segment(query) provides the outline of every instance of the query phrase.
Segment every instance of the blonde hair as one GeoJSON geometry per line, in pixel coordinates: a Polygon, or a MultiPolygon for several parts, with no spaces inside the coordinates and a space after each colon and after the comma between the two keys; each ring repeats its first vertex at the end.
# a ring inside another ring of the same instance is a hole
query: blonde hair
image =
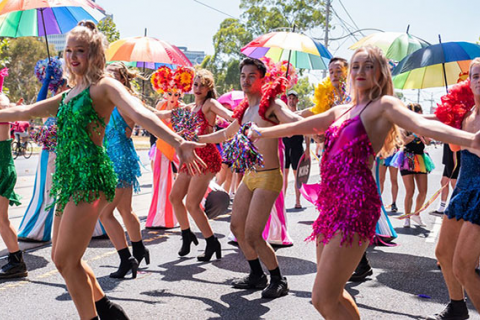
{"type": "Polygon", "coordinates": [[[476,65],[480,65],[480,58],[478,57],[474,59],[473,59],[470,64],[469,69],[469,77],[471,80],[471,69],[476,65]]]}
{"type": "MultiPolygon", "coordinates": [[[[88,51],[88,64],[86,73],[83,75],[84,81],[88,87],[89,85],[95,84],[105,76],[105,63],[106,65],[105,49],[107,45],[106,37],[98,30],[94,22],[88,20],[84,20],[79,22],[77,26],[69,32],[67,39],[74,37],[78,40],[86,42],[88,51]]],[[[69,64],[66,64],[66,70],[68,74],[68,82],[69,86],[74,87],[78,82],[78,75],[75,75],[72,71],[69,64]]],[[[66,51],[63,55],[66,56],[66,51]]]]}
{"type": "Polygon", "coordinates": [[[148,80],[144,77],[143,77],[139,71],[130,69],[122,62],[114,62],[110,64],[106,67],[112,67],[118,70],[120,76],[123,81],[123,84],[132,95],[138,96],[138,94],[133,88],[131,82],[133,79],[138,78],[142,80],[148,80]]]}
{"type": "Polygon", "coordinates": [[[217,98],[217,93],[215,87],[215,83],[213,74],[208,70],[204,69],[198,69],[195,71],[195,75],[194,82],[196,77],[197,78],[199,79],[202,85],[206,86],[209,90],[208,94],[207,92],[206,100],[210,98],[215,99],[217,98]]]}
{"type": "MultiPolygon", "coordinates": [[[[350,64],[351,66],[356,55],[361,52],[365,52],[369,60],[371,60],[374,66],[374,71],[379,70],[380,74],[378,79],[374,78],[374,84],[372,88],[368,93],[369,100],[374,101],[379,99],[383,96],[388,95],[393,96],[394,92],[392,79],[388,60],[384,55],[381,49],[370,45],[357,49],[353,55],[350,64]]],[[[396,147],[401,145],[398,127],[393,123],[389,132],[388,132],[383,146],[379,153],[380,155],[385,157],[391,155],[394,151],[396,147]]],[[[350,76],[350,83],[352,87],[352,103],[357,104],[356,88],[350,76]]],[[[351,68],[350,70],[350,74],[351,76],[351,68]]]]}

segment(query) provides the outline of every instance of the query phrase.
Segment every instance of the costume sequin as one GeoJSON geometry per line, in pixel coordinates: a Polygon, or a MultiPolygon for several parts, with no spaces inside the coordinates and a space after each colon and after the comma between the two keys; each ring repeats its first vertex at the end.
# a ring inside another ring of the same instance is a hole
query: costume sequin
{"type": "Polygon", "coordinates": [[[72,199],[77,206],[82,201],[90,203],[98,199],[103,191],[108,201],[112,201],[115,195],[115,188],[118,181],[110,159],[107,154],[104,147],[94,144],[90,136],[94,134],[100,134],[99,127],[105,127],[105,122],[97,114],[93,107],[93,103],[89,93],[89,88],[87,88],[72,99],[67,103],[63,103],[68,92],[63,93],[57,116],[57,147],[56,170],[53,177],[51,196],[56,198],[57,212],[62,212],[66,204],[72,199]]]}
{"type": "MultiPolygon", "coordinates": [[[[207,166],[205,169],[201,169],[203,174],[208,170],[213,173],[219,172],[221,168],[222,158],[220,153],[214,144],[209,143],[203,148],[196,148],[195,151],[198,156],[204,161],[207,166]]],[[[203,135],[208,133],[207,129],[210,126],[203,113],[201,107],[196,113],[196,115],[199,119],[199,127],[197,131],[198,135],[203,135]]],[[[184,165],[181,170],[183,172],[187,172],[186,166],[184,165]]]]}
{"type": "Polygon", "coordinates": [[[8,199],[10,205],[20,205],[19,197],[14,191],[15,183],[16,185],[17,176],[11,150],[12,138],[7,140],[0,141],[0,196],[4,197],[8,199]]]}
{"type": "Polygon", "coordinates": [[[455,218],[458,220],[462,219],[478,225],[480,225],[480,157],[466,150],[461,150],[461,164],[459,176],[449,204],[445,212],[449,219],[455,218]]]}
{"type": "Polygon", "coordinates": [[[351,119],[346,120],[339,126],[331,125],[325,133],[325,151],[321,164],[321,175],[322,179],[316,204],[319,216],[312,226],[314,230],[309,239],[313,240],[318,236],[322,236],[321,241],[326,244],[340,231],[342,235],[341,243],[347,242],[351,244],[355,233],[360,236],[359,245],[364,240],[372,241],[375,234],[376,223],[380,216],[381,202],[372,173],[370,161],[374,158],[375,154],[365,129],[359,115],[351,119]]]}
{"type": "Polygon", "coordinates": [[[131,138],[127,138],[125,129],[130,128],[122,117],[117,108],[114,108],[108,124],[105,131],[104,145],[106,146],[108,155],[112,161],[115,172],[117,174],[118,180],[117,188],[126,188],[133,187],[135,192],[140,192],[140,186],[137,177],[141,177],[141,173],[139,163],[140,160],[135,150],[133,142],[131,138]]]}

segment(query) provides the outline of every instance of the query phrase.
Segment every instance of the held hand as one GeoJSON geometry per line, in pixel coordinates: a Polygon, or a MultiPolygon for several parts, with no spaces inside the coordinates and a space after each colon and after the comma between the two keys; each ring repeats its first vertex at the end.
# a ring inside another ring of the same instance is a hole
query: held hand
{"type": "Polygon", "coordinates": [[[472,143],[472,148],[477,149],[475,150],[480,150],[480,131],[477,131],[477,132],[474,137],[474,139],[472,143]]]}
{"type": "Polygon", "coordinates": [[[261,138],[262,135],[261,130],[262,129],[257,126],[258,125],[252,124],[250,128],[248,130],[247,137],[253,142],[261,138]]]}
{"type": "Polygon", "coordinates": [[[52,65],[48,65],[46,68],[46,72],[45,81],[50,82],[52,79],[53,81],[54,69],[52,65]]]}
{"type": "Polygon", "coordinates": [[[199,143],[187,141],[183,141],[177,149],[176,151],[178,156],[180,160],[180,168],[182,167],[183,163],[185,163],[189,174],[192,175],[198,174],[201,172],[201,168],[205,169],[207,166],[203,161],[195,152],[195,148],[201,148],[206,146],[206,144],[199,143]]]}

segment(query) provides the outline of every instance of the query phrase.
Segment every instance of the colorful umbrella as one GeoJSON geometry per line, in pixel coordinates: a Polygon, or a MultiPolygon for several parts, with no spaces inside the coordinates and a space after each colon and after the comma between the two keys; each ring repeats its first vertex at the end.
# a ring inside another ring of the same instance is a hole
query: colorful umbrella
{"type": "Polygon", "coordinates": [[[395,61],[399,61],[408,55],[422,48],[424,48],[430,45],[429,43],[408,33],[386,32],[381,32],[377,33],[374,33],[361,39],[348,48],[354,50],[364,46],[370,45],[378,47],[384,52],[386,57],[395,61]]]}
{"type": "MultiPolygon", "coordinates": [[[[6,37],[43,36],[53,34],[62,34],[66,33],[72,29],[82,20],[90,20],[97,22],[104,18],[103,9],[89,0],[67,0],[63,1],[45,0],[17,1],[19,0],[4,0],[0,2],[0,37],[6,37]]],[[[47,42],[47,52],[48,50],[48,39],[47,42]]]]}
{"type": "Polygon", "coordinates": [[[456,83],[462,73],[468,72],[470,62],[475,58],[480,56],[480,45],[466,42],[449,42],[432,45],[419,50],[406,57],[392,71],[394,87],[398,89],[417,89],[447,86],[456,83]]]}
{"type": "Polygon", "coordinates": [[[249,57],[256,58],[268,57],[277,62],[285,60],[290,62],[295,68],[324,70],[328,68],[328,64],[332,56],[328,50],[319,42],[305,35],[292,32],[272,32],[261,36],[252,41],[241,49],[242,53],[249,57]]]}
{"type": "Polygon", "coordinates": [[[106,52],[107,61],[118,61],[135,62],[137,67],[142,67],[152,69],[156,69],[162,65],[166,65],[172,68],[179,65],[182,66],[192,66],[192,64],[182,51],[166,42],[150,37],[133,37],[118,40],[110,44],[110,45],[106,52]]]}
{"type": "Polygon", "coordinates": [[[216,100],[220,103],[225,103],[230,105],[232,110],[237,106],[241,103],[240,102],[244,99],[244,92],[242,91],[234,91],[236,90],[225,93],[216,100]]]}

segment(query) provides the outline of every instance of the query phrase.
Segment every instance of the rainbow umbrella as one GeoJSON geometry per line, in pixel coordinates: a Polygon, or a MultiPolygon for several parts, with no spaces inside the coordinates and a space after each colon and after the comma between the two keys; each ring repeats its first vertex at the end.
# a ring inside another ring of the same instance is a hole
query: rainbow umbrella
{"type": "MultiPolygon", "coordinates": [[[[66,33],[72,29],[82,20],[91,20],[97,22],[104,18],[103,9],[90,0],[32,0],[28,1],[10,0],[4,0],[0,2],[0,37],[15,37],[34,36],[39,37],[54,34],[62,34],[66,33]]],[[[48,41],[45,36],[47,43],[47,52],[48,50],[48,41]]]]}
{"type": "Polygon", "coordinates": [[[182,51],[175,46],[163,41],[150,37],[133,37],[118,40],[110,44],[110,45],[106,52],[107,61],[111,62],[116,61],[123,61],[133,63],[138,67],[142,67],[152,69],[156,69],[162,65],[166,65],[171,68],[178,66],[192,66],[192,64],[182,51]]]}
{"type": "Polygon", "coordinates": [[[480,45],[466,42],[448,42],[437,44],[418,50],[406,57],[394,68],[392,72],[394,87],[398,89],[418,89],[440,87],[455,84],[461,75],[469,71],[469,63],[475,58],[480,56],[480,45]]]}
{"type": "Polygon", "coordinates": [[[275,62],[286,60],[290,62],[295,68],[323,70],[328,69],[328,64],[332,56],[328,50],[319,42],[305,35],[292,32],[283,32],[272,32],[261,36],[255,39],[242,48],[241,52],[247,56],[258,59],[264,57],[270,58],[275,62]]]}
{"type": "Polygon", "coordinates": [[[386,57],[395,61],[400,61],[408,55],[418,50],[426,47],[430,45],[430,43],[409,34],[407,29],[407,33],[389,32],[384,32],[374,33],[361,39],[348,48],[354,50],[355,50],[361,47],[369,45],[379,47],[384,52],[386,57]]]}

